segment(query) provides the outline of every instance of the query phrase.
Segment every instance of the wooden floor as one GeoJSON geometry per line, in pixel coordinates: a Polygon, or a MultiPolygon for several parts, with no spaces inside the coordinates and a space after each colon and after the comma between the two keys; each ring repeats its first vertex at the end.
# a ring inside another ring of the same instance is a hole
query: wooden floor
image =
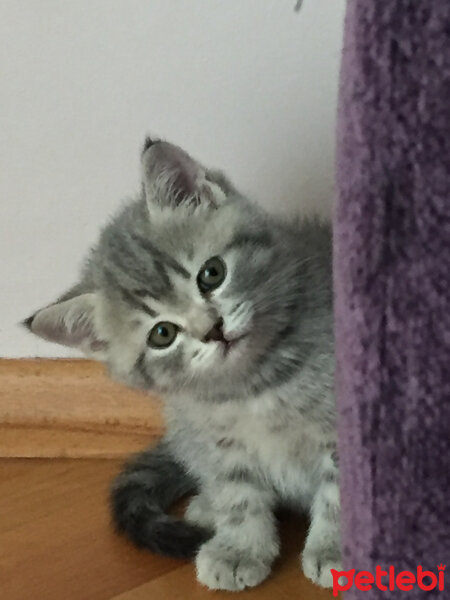
{"type": "MultiPolygon", "coordinates": [[[[232,593],[209,592],[196,582],[192,565],[139,552],[113,533],[110,526],[106,500],[109,482],[119,467],[119,460],[93,459],[24,459],[0,458],[0,599],[5,600],[198,600],[230,598],[232,593]]],[[[241,593],[245,599],[318,600],[331,600],[333,593],[316,588],[304,578],[299,567],[298,555],[302,542],[301,525],[290,520],[284,524],[284,552],[270,579],[258,588],[241,593]]]]}

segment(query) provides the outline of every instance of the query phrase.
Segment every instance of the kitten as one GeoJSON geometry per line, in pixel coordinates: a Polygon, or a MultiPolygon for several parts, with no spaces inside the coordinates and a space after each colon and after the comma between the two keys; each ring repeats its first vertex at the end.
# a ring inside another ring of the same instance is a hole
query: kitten
{"type": "Polygon", "coordinates": [[[32,332],[46,339],[77,348],[106,363],[112,376],[131,385],[158,392],[164,396],[168,432],[161,442],[131,461],[112,486],[111,503],[116,526],[141,547],[172,556],[195,557],[198,580],[212,589],[238,590],[257,585],[267,577],[280,550],[274,510],[282,504],[310,513],[311,523],[302,557],[304,573],[320,586],[332,586],[331,568],[341,569],[339,543],[339,500],[333,374],[334,368],[332,328],[331,235],[329,226],[312,219],[290,224],[268,215],[241,195],[222,173],[202,167],[181,149],[166,142],[147,140],[142,155],[143,186],[141,195],[122,209],[102,232],[83,269],[79,283],[53,304],[40,310],[25,322],[32,332]],[[176,499],[195,491],[183,521],[165,513],[176,499]]]}

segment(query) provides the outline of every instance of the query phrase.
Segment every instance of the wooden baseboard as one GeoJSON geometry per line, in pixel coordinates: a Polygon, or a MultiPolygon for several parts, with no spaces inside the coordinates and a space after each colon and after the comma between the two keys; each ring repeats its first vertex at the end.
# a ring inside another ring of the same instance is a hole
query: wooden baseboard
{"type": "Polygon", "coordinates": [[[101,365],[87,360],[60,359],[56,360],[38,359],[9,360],[0,359],[0,457],[123,457],[144,448],[161,436],[163,429],[160,401],[156,398],[124,387],[108,379],[101,365]]]}

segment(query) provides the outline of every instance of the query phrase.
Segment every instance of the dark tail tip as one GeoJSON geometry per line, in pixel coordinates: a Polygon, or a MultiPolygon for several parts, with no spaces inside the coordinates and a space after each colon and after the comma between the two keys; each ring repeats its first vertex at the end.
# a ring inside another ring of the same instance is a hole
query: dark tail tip
{"type": "Polygon", "coordinates": [[[113,522],[117,531],[125,535],[137,546],[163,555],[185,559],[194,557],[202,544],[211,537],[212,532],[202,527],[166,513],[174,503],[197,489],[197,483],[173,457],[167,445],[162,441],[154,447],[136,456],[115,479],[110,494],[110,504],[113,522]]]}
{"type": "Polygon", "coordinates": [[[211,537],[212,532],[204,528],[164,513],[145,488],[124,482],[126,484],[117,486],[111,490],[110,501],[113,522],[117,532],[123,534],[138,547],[163,555],[175,558],[188,559],[194,558],[200,546],[211,537]]]}
{"type": "Polygon", "coordinates": [[[133,514],[113,503],[113,520],[117,533],[124,535],[139,548],[148,550],[161,555],[181,559],[191,559],[195,557],[201,545],[211,537],[212,532],[199,526],[163,513],[157,510],[141,508],[138,513],[133,514]]]}
{"type": "Polygon", "coordinates": [[[133,531],[128,530],[125,532],[138,547],[144,548],[162,555],[174,558],[183,559],[193,559],[196,555],[201,545],[205,542],[212,536],[213,532],[192,523],[169,516],[165,515],[153,520],[152,522],[142,523],[142,527],[133,531]]]}

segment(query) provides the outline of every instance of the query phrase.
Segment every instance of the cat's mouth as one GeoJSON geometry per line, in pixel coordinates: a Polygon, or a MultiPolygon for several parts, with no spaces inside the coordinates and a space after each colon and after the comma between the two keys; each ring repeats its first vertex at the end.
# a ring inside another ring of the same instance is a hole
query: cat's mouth
{"type": "Polygon", "coordinates": [[[242,341],[248,336],[249,332],[248,330],[244,332],[232,332],[225,334],[223,326],[224,324],[223,319],[220,319],[206,335],[203,341],[208,343],[211,342],[218,344],[223,353],[224,358],[225,357],[234,352],[237,347],[241,345],[242,341]]]}
{"type": "Polygon", "coordinates": [[[243,341],[248,335],[247,333],[232,338],[228,338],[224,336],[221,337],[221,339],[214,340],[220,349],[224,358],[231,354],[234,354],[235,350],[241,345],[243,341]]]}
{"type": "Polygon", "coordinates": [[[223,341],[221,342],[224,350],[224,356],[227,356],[236,349],[247,336],[249,334],[243,334],[232,338],[228,339],[224,337],[223,341]]]}

